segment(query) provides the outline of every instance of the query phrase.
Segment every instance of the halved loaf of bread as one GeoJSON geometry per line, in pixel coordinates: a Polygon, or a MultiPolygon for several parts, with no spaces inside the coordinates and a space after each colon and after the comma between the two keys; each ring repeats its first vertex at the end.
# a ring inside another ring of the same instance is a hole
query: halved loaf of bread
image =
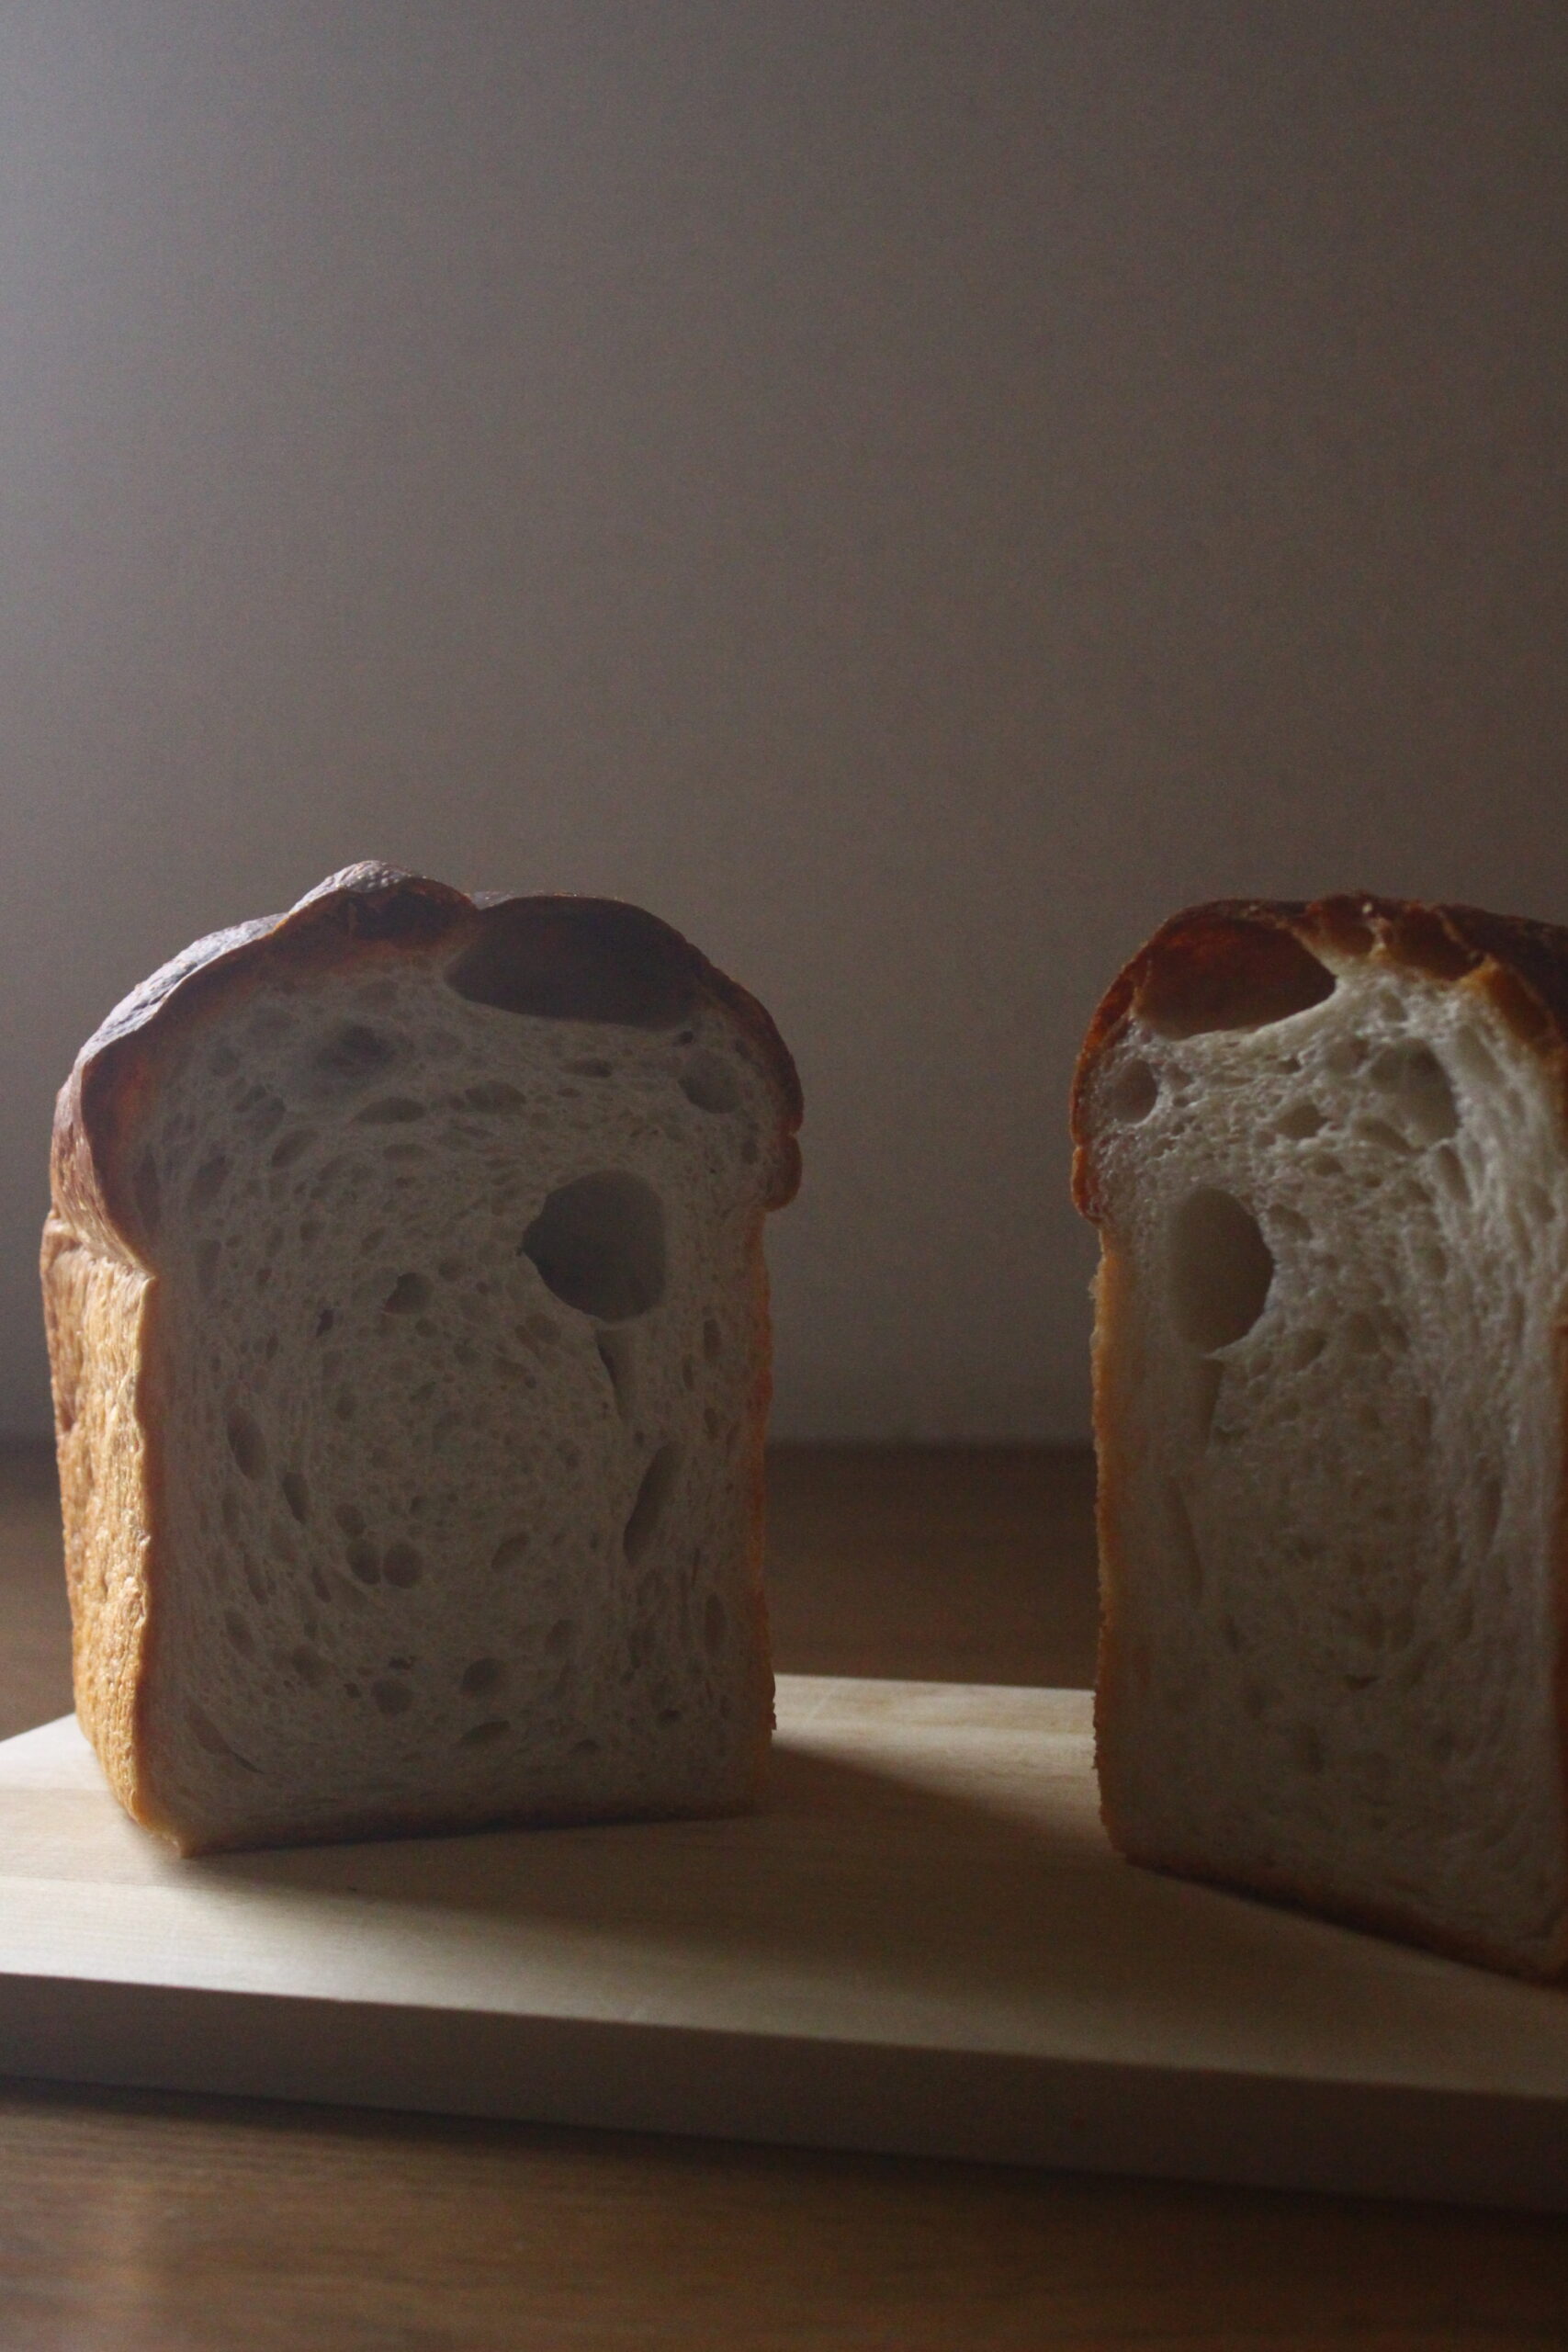
{"type": "Polygon", "coordinates": [[[1077,1201],[1101,1234],[1094,1364],[1103,1605],[1096,1727],[1102,1804],[1111,1837],[1134,1860],[1270,1894],[1530,1975],[1568,1966],[1563,1330],[1568,1293],[1568,933],[1461,909],[1340,897],[1308,905],[1224,903],[1179,914],[1126,967],[1094,1017],[1074,1097],[1077,1201]]]}
{"type": "Polygon", "coordinates": [[[762,1441],[771,1379],[762,1218],[796,1188],[799,1095],[792,1063],[766,1013],[667,926],[630,906],[562,898],[481,899],[379,866],[338,875],[287,914],[202,941],[130,997],[84,1048],[58,1106],[43,1272],[56,1408],[79,1716],[127,1810],[186,1851],[506,1822],[718,1812],[753,1798],[771,1730],[772,1683],[761,1575],[762,1441]]]}

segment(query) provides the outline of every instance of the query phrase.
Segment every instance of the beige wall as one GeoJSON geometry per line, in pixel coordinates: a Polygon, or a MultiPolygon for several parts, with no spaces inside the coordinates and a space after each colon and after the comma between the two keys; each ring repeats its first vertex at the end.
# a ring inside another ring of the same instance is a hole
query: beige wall
{"type": "Polygon", "coordinates": [[[199,930],[282,903],[348,858],[376,853],[468,883],[615,891],[662,910],[768,1000],[799,1056],[809,1102],[807,1189],[774,1234],[782,1425],[797,1432],[1020,1435],[1082,1427],[1089,1250],[1066,1204],[1063,1102],[1076,1036],[1119,958],[1171,906],[1204,895],[1366,885],[1568,915],[1563,808],[1568,17],[1523,0],[16,0],[0,13],[0,950],[7,964],[0,1091],[0,1427],[38,1425],[45,1410],[33,1268],[51,1095],[81,1037],[124,987],[199,930]]]}

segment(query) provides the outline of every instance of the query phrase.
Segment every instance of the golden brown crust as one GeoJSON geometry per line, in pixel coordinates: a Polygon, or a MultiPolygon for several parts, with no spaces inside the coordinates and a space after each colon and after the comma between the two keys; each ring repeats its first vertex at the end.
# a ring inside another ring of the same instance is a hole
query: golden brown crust
{"type": "MultiPolygon", "coordinates": [[[[78,1715],[119,1799],[134,1818],[194,1852],[210,1848],[186,1822],[176,1828],[159,1795],[142,1723],[158,1633],[161,1442],[156,1417],[141,1407],[156,1344],[159,1287],[152,1263],[160,1205],[135,1158],[141,1115],[166,1060],[193,1027],[263,984],[415,957],[437,963],[460,994],[506,1009],[674,1031],[704,1001],[724,1009],[770,1081],[778,1111],[772,1188],[757,1216],[755,1317],[760,1354],[767,1362],[767,1290],[760,1238],[763,1209],[784,1205],[798,1189],[801,1091],[793,1061],[766,1010],[665,922],[621,901],[556,896],[477,896],[383,865],[365,863],[330,877],[285,914],[237,926],[198,941],[126,997],[83,1047],[57,1103],[51,1171],[53,1208],[44,1232],[41,1268],[54,1394],[78,1715]]],[[[761,1446],[772,1380],[764,1372],[746,1423],[755,1464],[749,1562],[758,1615],[759,1736],[747,1797],[761,1786],[772,1716],[762,1570],[761,1446]]],[[[480,1823],[411,1816],[394,1823],[382,1815],[333,1835],[388,1836],[480,1823]]],[[[275,1843],[301,1834],[285,1824],[275,1843]]]]}
{"type": "Polygon", "coordinates": [[[45,1227],[41,1270],[52,1379],[68,1589],[73,1628],[73,1682],[77,1716],[99,1755],[111,1785],[132,1816],[154,1827],[164,1826],[141,1762],[141,1722],[152,1631],[149,1605],[158,1579],[148,1573],[156,1521],[154,1445],[139,1396],[156,1310],[154,1285],[148,1274],[96,1251],[52,1216],[45,1227]]]}
{"type": "MultiPolygon", "coordinates": [[[[1135,1016],[1161,1026],[1161,1007],[1190,1006],[1195,1026],[1247,1026],[1248,1022],[1214,1017],[1221,991],[1240,977],[1240,998],[1267,1020],[1294,1007],[1292,987],[1310,987],[1294,960],[1300,956],[1378,962],[1482,993],[1546,1066],[1568,1127],[1568,929],[1532,920],[1497,915],[1463,904],[1426,904],[1359,894],[1339,894],[1311,901],[1225,900],[1195,906],[1171,917],[1122,968],[1093,1014],[1076,1068],[1071,1096],[1074,1199],[1085,1217],[1102,1225],[1103,1210],[1088,1104],[1095,1072],[1135,1016]]],[[[1439,1934],[1396,1905],[1360,1908],[1285,1877],[1226,1880],[1201,1859],[1139,1853],[1118,1815],[1113,1786],[1101,1769],[1101,1818],[1117,1850],[1147,1865],[1270,1896],[1467,1959],[1524,1973],[1517,1955],[1439,1934]]],[[[1097,1371],[1092,1410],[1099,1474],[1097,1523],[1101,1564],[1101,1618],[1095,1710],[1097,1755],[1110,1717],[1136,1700],[1121,1687],[1136,1665],[1122,1656],[1113,1600],[1123,1573],[1116,1519],[1118,1412],[1097,1371]]],[[[1568,1479],[1560,1478],[1555,1689],[1565,1815],[1568,1811],[1568,1479]]],[[[1102,1230],[1103,1257],[1098,1286],[1097,1350],[1120,1271],[1113,1242],[1102,1230]]],[[[1568,1464],[1568,1327],[1558,1334],[1564,1419],[1563,1461],[1568,1464]]],[[[1568,1979],[1567,1920],[1559,1954],[1538,1973],[1546,1980],[1568,1979]]]]}

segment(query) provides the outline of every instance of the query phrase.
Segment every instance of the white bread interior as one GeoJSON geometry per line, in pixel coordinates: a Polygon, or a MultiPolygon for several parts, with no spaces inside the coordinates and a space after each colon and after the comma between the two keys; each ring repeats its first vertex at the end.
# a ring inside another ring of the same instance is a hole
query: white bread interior
{"type": "Polygon", "coordinates": [[[1102,1243],[1096,1347],[1103,1590],[1098,1758],[1108,1824],[1134,1858],[1280,1894],[1540,1974],[1568,1962],[1568,1857],[1558,1682],[1562,1635],[1562,1308],[1568,1275],[1568,1167],[1554,1077],[1482,990],[1324,948],[1326,994],[1265,1023],[1168,1035],[1134,1012],[1087,1075],[1080,1121],[1093,1167],[1102,1243]]]}
{"type": "Polygon", "coordinates": [[[46,1250],[64,1487],[77,1497],[78,1684],[136,1712],[132,1810],[187,1850],[502,1820],[712,1812],[751,1800],[766,1749],[773,1692],[760,1566],[761,1452],[770,1379],[761,1217],[781,1189],[778,1091],[743,1023],[705,995],[677,1030],[537,1016],[468,1000],[417,957],[401,967],[265,980],[181,1034],[126,1145],[143,1229],[131,1325],[115,1321],[118,1357],[81,1346],[83,1300],[108,1260],[57,1217],[46,1250]],[[143,1498],[118,1497],[117,1526],[95,1533],[85,1516],[120,1478],[130,1421],[152,1460],[143,1498]],[[141,1616],[117,1679],[80,1651],[107,1638],[127,1595],[141,1616]]]}

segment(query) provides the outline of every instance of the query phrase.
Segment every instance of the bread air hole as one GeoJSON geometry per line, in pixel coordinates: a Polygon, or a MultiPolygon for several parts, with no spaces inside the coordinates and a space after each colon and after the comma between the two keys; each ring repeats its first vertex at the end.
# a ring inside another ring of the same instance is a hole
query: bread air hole
{"type": "Polygon", "coordinates": [[[566,1304],[607,1323],[624,1321],[650,1311],[663,1298],[666,1282],[664,1213],[660,1199],[644,1181],[626,1172],[606,1170],[581,1177],[554,1191],[523,1237],[519,1251],[532,1261],[548,1288],[566,1304]]]}
{"type": "Polygon", "coordinates": [[[679,1080],[682,1091],[696,1108],[714,1114],[728,1114],[739,1107],[741,1093],[739,1079],[731,1062],[717,1053],[703,1050],[690,1055],[679,1080]]]}
{"type": "Polygon", "coordinates": [[[500,1690],[506,1679],[506,1668],[501,1660],[491,1656],[473,1660],[463,1671],[459,1679],[459,1688],[464,1695],[470,1698],[483,1697],[500,1690]]]}
{"type": "Polygon", "coordinates": [[[187,1725],[199,1747],[207,1753],[232,1763],[252,1773],[257,1772],[258,1768],[231,1746],[200,1707],[194,1702],[187,1705],[185,1712],[187,1725]]]}
{"type": "Polygon", "coordinates": [[[399,1096],[380,1098],[366,1105],[355,1114],[355,1124],[359,1125],[406,1125],[423,1119],[427,1114],[427,1106],[412,1097],[399,1096]]]}
{"type": "Polygon", "coordinates": [[[1121,1064],[1107,1082],[1103,1099],[1106,1114],[1122,1125],[1141,1124],[1152,1112],[1159,1096],[1159,1080],[1151,1066],[1141,1057],[1134,1057],[1121,1064]]]}
{"type": "Polygon", "coordinates": [[[1371,1058],[1365,1075],[1386,1099],[1389,1107],[1420,1145],[1441,1142],[1456,1134],[1461,1121],[1452,1086],[1437,1056],[1424,1043],[1404,1041],[1382,1047],[1371,1058]]]}
{"type": "Polygon", "coordinates": [[[1170,1236],[1169,1275],[1173,1310],[1179,1332],[1189,1343],[1205,1352],[1236,1342],[1253,1328],[1263,1311],[1274,1273],[1274,1260],[1255,1216],[1237,1198],[1219,1188],[1204,1186],[1193,1191],[1176,1214],[1170,1236]]]}
{"type": "Polygon", "coordinates": [[[504,901],[481,910],[477,936],[448,969],[447,979],[457,994],[471,1001],[517,1014],[656,1029],[673,1028],[689,1010],[697,989],[698,958],[668,927],[639,910],[608,901],[536,899],[504,901]]]}
{"type": "Polygon", "coordinates": [[[227,1180],[230,1165],[227,1156],[220,1152],[212,1155],[198,1167],[191,1180],[187,1194],[187,1204],[192,1213],[200,1213],[212,1203],[227,1180]]]}
{"type": "Polygon", "coordinates": [[[416,1548],[404,1542],[396,1542],[388,1547],[382,1558],[382,1572],[388,1584],[401,1589],[410,1589],[423,1578],[424,1565],[423,1557],[416,1548]]]}
{"type": "Polygon", "coordinates": [[[265,1473],[267,1461],[267,1450],[262,1431],[252,1417],[241,1408],[229,1413],[226,1423],[226,1433],[231,1452],[237,1465],[247,1478],[256,1480],[265,1473]]]}
{"type": "Polygon", "coordinates": [[[280,1482],[281,1489],[291,1514],[299,1523],[304,1524],[310,1517],[310,1500],[308,1484],[302,1475],[293,1470],[283,1473],[280,1482]]]}
{"type": "Polygon", "coordinates": [[[1223,926],[1164,955],[1146,974],[1139,989],[1136,1009],[1147,1025],[1165,1037],[1184,1038],[1217,1031],[1254,1029],[1274,1023],[1326,1000],[1336,989],[1334,975],[1291,932],[1261,924],[1237,922],[1223,926]]]}
{"type": "Polygon", "coordinates": [[[526,1108],[526,1097],[516,1086],[505,1081],[489,1080],[477,1082],[466,1088],[460,1096],[452,1099],[461,1107],[486,1114],[511,1115],[526,1108]]]}
{"type": "Polygon", "coordinates": [[[310,1091],[328,1094],[355,1089],[367,1083],[390,1067],[397,1057],[397,1047],[389,1038],[366,1024],[350,1023],[337,1028],[310,1055],[306,1079],[310,1091]]]}
{"type": "Polygon", "coordinates": [[[421,1313],[428,1305],[430,1297],[430,1285],[424,1275],[412,1272],[401,1274],[383,1303],[383,1312],[391,1315],[410,1315],[421,1313]]]}
{"type": "Polygon", "coordinates": [[[680,1462],[680,1448],[668,1442],[656,1452],[646,1469],[624,1532],[623,1546],[627,1561],[635,1565],[646,1553],[654,1539],[673,1487],[680,1462]]]}
{"type": "Polygon", "coordinates": [[[522,1566],[530,1546],[530,1536],[525,1532],[518,1532],[506,1537],[498,1544],[491,1556],[491,1565],[492,1571],[500,1575],[510,1574],[522,1566]]]}

